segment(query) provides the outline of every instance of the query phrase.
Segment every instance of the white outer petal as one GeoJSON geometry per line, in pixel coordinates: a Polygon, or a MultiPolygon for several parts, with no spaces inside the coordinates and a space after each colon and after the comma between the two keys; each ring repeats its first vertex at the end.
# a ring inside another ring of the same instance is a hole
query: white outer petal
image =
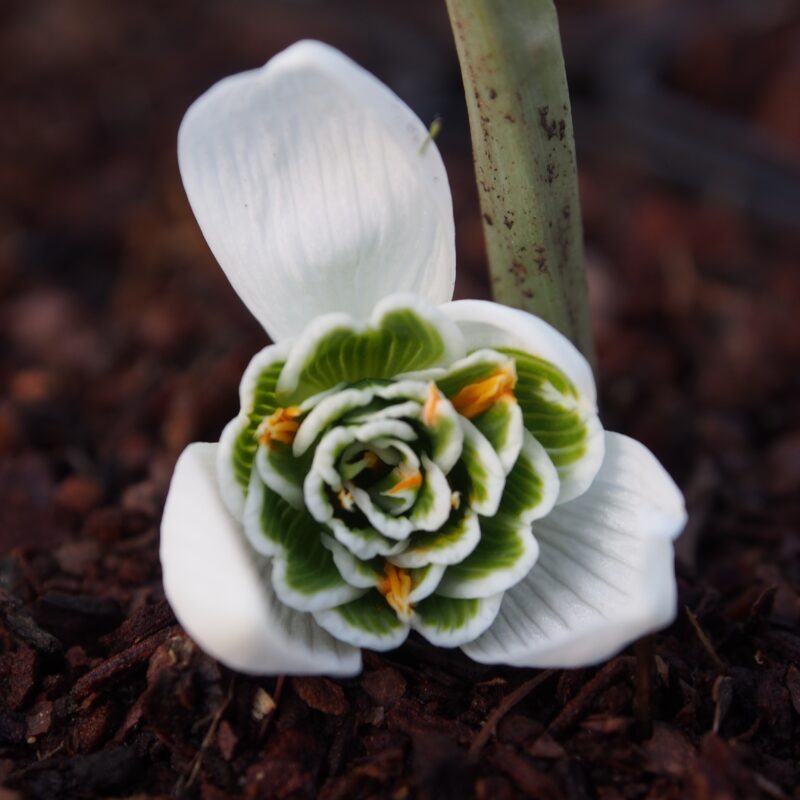
{"type": "Polygon", "coordinates": [[[356,674],[362,669],[359,651],[336,640],[320,628],[309,614],[300,614],[285,607],[276,598],[269,584],[269,561],[259,556],[247,544],[238,525],[224,507],[216,485],[214,464],[217,445],[196,443],[186,448],[176,466],[162,519],[160,552],[165,593],[179,621],[201,648],[233,669],[252,674],[323,674],[344,676],[356,674]]]}
{"type": "Polygon", "coordinates": [[[523,350],[551,362],[568,376],[582,396],[592,405],[596,404],[596,388],[591,368],[587,360],[566,337],[541,319],[524,311],[488,301],[476,300],[459,300],[440,306],[442,312],[457,323],[464,337],[468,352],[480,348],[508,347],[523,350]]]}
{"type": "Polygon", "coordinates": [[[606,433],[606,458],[591,488],[578,499],[555,508],[549,516],[533,524],[540,547],[539,560],[526,578],[506,594],[498,617],[485,634],[462,649],[476,661],[532,667],[572,667],[601,662],[641,636],[669,625],[675,617],[676,597],[672,540],[681,532],[687,518],[682,495],[662,466],[642,444],[620,434],[606,433]]]}
{"type": "Polygon", "coordinates": [[[454,229],[451,198],[443,163],[432,141],[423,123],[389,88],[335,49],[317,42],[301,41],[274,57],[263,68],[228,77],[204,93],[185,114],[178,137],[178,159],[185,190],[207,242],[241,299],[276,341],[299,333],[316,315],[343,310],[365,319],[379,300],[396,291],[421,291],[435,304],[451,299],[455,272],[454,229]]]}

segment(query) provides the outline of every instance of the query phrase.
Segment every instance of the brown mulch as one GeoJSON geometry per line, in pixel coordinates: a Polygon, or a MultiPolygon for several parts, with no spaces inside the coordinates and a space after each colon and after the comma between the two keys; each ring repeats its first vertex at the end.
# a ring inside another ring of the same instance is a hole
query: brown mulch
{"type": "MultiPolygon", "coordinates": [[[[482,241],[457,71],[445,17],[436,3],[108,2],[101,0],[9,0],[0,9],[0,560],[0,800],[115,797],[260,798],[600,798],[691,798],[699,800],[800,797],[800,234],[738,210],[733,186],[730,204],[652,178],[647,163],[593,150],[580,164],[604,421],[650,445],[685,489],[690,523],[677,548],[681,608],[675,625],[654,637],[651,708],[636,693],[636,675],[648,662],[646,644],[593,669],[546,672],[485,667],[414,639],[392,654],[365,654],[365,673],[351,680],[243,677],[223,668],[191,644],[163,600],[157,555],[159,518],[174,460],[188,441],[213,440],[237,408],[237,383],[250,356],[266,342],[210,257],[182,196],[173,143],[183,109],[216,78],[257,63],[300,36],[317,36],[342,46],[404,93],[426,119],[444,114],[441,143],[453,187],[458,228],[459,296],[486,296],[482,241]]],[[[669,73],[686,92],[724,109],[751,64],[756,65],[736,115],[780,132],[782,148],[797,145],[791,107],[774,99],[797,84],[796,59],[778,57],[776,36],[707,27],[692,33],[669,73]],[[736,70],[693,68],[735,62],[736,70]]],[[[565,32],[573,19],[587,4],[563,3],[565,32]]]]}

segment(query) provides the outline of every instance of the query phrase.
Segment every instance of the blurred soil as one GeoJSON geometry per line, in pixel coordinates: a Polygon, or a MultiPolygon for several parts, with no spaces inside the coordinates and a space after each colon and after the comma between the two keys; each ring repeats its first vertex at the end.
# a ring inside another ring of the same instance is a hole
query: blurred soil
{"type": "Polygon", "coordinates": [[[237,381],[265,338],[228,286],[196,228],[178,180],[174,141],[181,114],[192,99],[223,75],[256,65],[298,37],[318,37],[342,47],[398,90],[426,118],[445,117],[440,142],[450,174],[457,218],[460,296],[486,296],[482,238],[457,67],[442,4],[425,2],[106,2],[102,0],[5,0],[0,12],[0,724],[0,800],[110,797],[269,798],[599,798],[781,799],[800,796],[800,235],[770,199],[799,191],[800,14],[793,3],[697,2],[682,22],[675,2],[561,2],[579,132],[582,189],[603,414],[607,427],[638,437],[656,452],[685,490],[692,517],[677,548],[681,608],[674,626],[654,638],[652,736],[636,717],[633,650],[597,668],[552,673],[483,667],[415,640],[389,655],[366,654],[364,674],[351,680],[251,678],[233,674],[197,651],[163,601],[157,554],[159,517],[174,460],[191,440],[214,440],[237,408],[237,381]],[[648,103],[678,97],[690,116],[671,115],[655,136],[612,126],[639,120],[636,103],[597,80],[612,53],[603,41],[641,42],[655,15],[677,20],[656,59],[632,60],[627,76],[646,78],[648,103]],[[742,133],[724,143],[728,167],[716,173],[686,167],[667,146],[680,135],[710,160],[722,151],[719,122],[742,133]],[[737,149],[756,136],[758,149],[737,149]]]}

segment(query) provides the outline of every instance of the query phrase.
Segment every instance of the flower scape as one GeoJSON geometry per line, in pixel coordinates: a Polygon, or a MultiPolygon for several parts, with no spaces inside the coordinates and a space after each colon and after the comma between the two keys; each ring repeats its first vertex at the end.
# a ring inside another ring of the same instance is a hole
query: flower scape
{"type": "Polygon", "coordinates": [[[226,427],[218,444],[192,443],[176,464],[162,523],[161,553],[165,590],[177,617],[200,646],[231,667],[250,673],[354,674],[361,669],[360,647],[383,651],[400,646],[413,629],[434,645],[459,648],[476,661],[524,666],[574,666],[602,661],[638,637],[672,622],[676,601],[672,542],[685,524],[684,498],[647,448],[624,435],[605,432],[598,417],[594,379],[588,362],[563,335],[533,315],[487,301],[451,301],[456,269],[452,207],[444,165],[422,122],[389,89],[337,51],[316,42],[300,42],[272,59],[263,69],[225,79],[188,110],[179,135],[179,162],[187,194],[204,235],[236,291],[275,341],[254,356],[240,383],[240,413],[226,427]]]}

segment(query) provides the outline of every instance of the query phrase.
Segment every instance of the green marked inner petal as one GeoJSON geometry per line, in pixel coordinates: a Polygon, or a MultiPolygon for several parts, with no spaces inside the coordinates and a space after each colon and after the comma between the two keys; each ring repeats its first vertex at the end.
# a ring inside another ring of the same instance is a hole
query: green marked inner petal
{"type": "Polygon", "coordinates": [[[514,392],[521,408],[525,427],[545,448],[558,471],[560,481],[559,504],[581,495],[591,483],[602,462],[604,451],[604,437],[594,403],[582,397],[566,375],[554,365],[528,353],[517,350],[503,349],[504,353],[515,359],[518,379],[514,392]]]}
{"type": "Polygon", "coordinates": [[[472,353],[465,358],[458,361],[450,366],[445,375],[437,378],[436,382],[440,389],[448,398],[453,396],[466,386],[485,380],[500,370],[514,368],[513,360],[509,356],[497,351],[489,349],[481,349],[472,353]]]}
{"type": "Polygon", "coordinates": [[[395,419],[380,419],[362,424],[354,429],[357,440],[366,443],[374,441],[379,442],[383,440],[399,440],[403,442],[409,442],[418,439],[417,434],[411,425],[404,421],[395,419]]]}
{"type": "MultiPolygon", "coordinates": [[[[324,391],[309,397],[302,401],[298,406],[303,415],[306,415],[322,401],[330,397],[347,388],[344,383],[340,383],[324,391]]],[[[360,386],[356,388],[365,388],[360,386]]]]}
{"type": "Polygon", "coordinates": [[[283,498],[296,509],[304,508],[303,487],[303,482],[310,466],[310,459],[299,459],[294,457],[290,447],[279,442],[273,442],[268,446],[260,446],[256,454],[255,463],[260,477],[267,486],[283,498]]]}
{"type": "Polygon", "coordinates": [[[321,400],[308,414],[303,420],[296,434],[293,444],[294,455],[299,456],[306,452],[328,427],[353,409],[360,408],[372,400],[372,391],[368,389],[360,389],[348,388],[330,395],[321,400]]]}
{"type": "Polygon", "coordinates": [[[400,553],[389,557],[390,561],[400,567],[407,568],[418,568],[430,564],[448,565],[460,562],[474,550],[480,540],[480,527],[477,515],[464,506],[462,510],[452,515],[451,519],[438,530],[431,532],[415,532],[409,537],[407,549],[400,553]]]}
{"type": "Polygon", "coordinates": [[[423,567],[411,569],[409,573],[411,580],[412,588],[408,596],[408,601],[413,604],[420,602],[434,593],[445,571],[445,567],[441,565],[429,564],[423,567]]]}
{"type": "Polygon", "coordinates": [[[369,560],[377,556],[393,556],[403,551],[407,546],[405,541],[396,541],[383,536],[373,528],[359,528],[351,527],[341,520],[333,518],[329,520],[328,525],[335,538],[357,558],[363,561],[369,560]]]}
{"type": "Polygon", "coordinates": [[[373,502],[385,511],[395,516],[406,512],[412,507],[419,493],[419,486],[412,486],[398,491],[394,489],[414,471],[404,467],[395,467],[385,477],[371,485],[367,490],[373,502]]]}
{"type": "Polygon", "coordinates": [[[539,548],[528,524],[498,516],[491,518],[480,517],[481,536],[478,545],[465,560],[448,568],[436,592],[446,597],[463,598],[487,597],[506,590],[523,579],[534,565],[538,556],[539,548]]]}
{"type": "Polygon", "coordinates": [[[430,444],[430,454],[433,461],[441,468],[445,475],[449,473],[458,461],[462,453],[463,441],[463,432],[459,421],[460,416],[446,397],[441,393],[435,405],[435,411],[430,415],[426,414],[425,407],[421,406],[418,415],[418,420],[430,444]]]}
{"type": "Polygon", "coordinates": [[[349,601],[364,591],[345,582],[335,565],[332,554],[322,545],[322,527],[307,512],[296,510],[269,488],[262,487],[260,512],[257,517],[247,516],[248,537],[261,552],[272,551],[274,558],[272,581],[276,594],[283,603],[299,611],[311,611],[329,607],[349,601]],[[264,542],[258,543],[259,536],[264,542]]]}
{"type": "Polygon", "coordinates": [[[351,428],[336,427],[329,431],[323,436],[314,452],[314,456],[311,468],[311,472],[317,473],[328,485],[336,489],[341,488],[341,477],[337,469],[340,458],[351,444],[356,441],[356,430],[351,428]]]}
{"type": "Polygon", "coordinates": [[[505,471],[499,457],[490,443],[471,422],[463,417],[458,417],[464,437],[460,464],[464,465],[470,481],[469,497],[465,499],[477,513],[486,516],[491,516],[495,514],[499,506],[505,482],[505,471]]]}
{"type": "Polygon", "coordinates": [[[358,424],[385,419],[389,419],[416,418],[419,414],[420,405],[415,401],[400,402],[388,405],[383,401],[378,401],[370,406],[347,416],[345,420],[346,424],[358,424]]]}
{"type": "Polygon", "coordinates": [[[437,592],[415,606],[411,624],[413,628],[423,635],[432,644],[444,647],[456,647],[471,641],[486,630],[497,616],[502,598],[502,593],[479,599],[459,599],[443,597],[437,592]]]}
{"type": "Polygon", "coordinates": [[[328,493],[329,489],[321,474],[312,468],[305,478],[303,485],[303,498],[305,507],[314,519],[321,523],[328,523],[333,516],[333,507],[328,493]]]}
{"type": "Polygon", "coordinates": [[[362,560],[357,558],[345,547],[335,539],[327,535],[323,535],[322,540],[323,545],[332,553],[334,562],[344,580],[354,587],[367,589],[377,587],[383,577],[383,558],[375,557],[368,560],[362,560]]]}
{"type": "Polygon", "coordinates": [[[423,453],[422,457],[423,475],[423,482],[410,513],[409,519],[412,525],[412,530],[427,531],[436,531],[446,522],[450,514],[452,494],[448,481],[441,469],[423,453]]]}
{"type": "Polygon", "coordinates": [[[428,392],[428,383],[416,380],[400,379],[390,383],[376,390],[376,395],[384,400],[393,401],[415,401],[420,404],[423,404],[427,398],[428,392]]]}
{"type": "Polygon", "coordinates": [[[364,514],[370,525],[376,529],[381,535],[394,540],[405,540],[414,528],[408,517],[400,516],[394,516],[390,513],[385,511],[373,501],[369,493],[352,482],[347,482],[343,485],[350,492],[357,507],[364,514]]]}
{"type": "Polygon", "coordinates": [[[254,380],[251,402],[251,409],[248,415],[248,420],[234,440],[231,455],[231,461],[236,479],[243,490],[247,490],[258,445],[256,434],[258,428],[263,419],[273,413],[279,406],[275,393],[279,376],[284,365],[284,361],[276,361],[263,369],[254,380]]]}
{"type": "Polygon", "coordinates": [[[516,461],[523,443],[523,435],[525,431],[522,414],[519,404],[511,397],[503,396],[484,412],[474,417],[472,421],[475,426],[491,444],[498,456],[506,474],[510,472],[516,461]]]}
{"type": "Polygon", "coordinates": [[[313,323],[292,349],[280,379],[279,392],[285,403],[295,403],[341,382],[351,383],[364,379],[392,378],[400,373],[437,366],[450,360],[463,345],[457,329],[431,305],[419,300],[389,298],[377,310],[367,329],[360,330],[354,321],[344,315],[332,315],[313,323]]]}
{"type": "Polygon", "coordinates": [[[406,639],[409,629],[409,622],[401,621],[377,590],[371,590],[358,599],[328,610],[313,613],[314,618],[318,624],[338,639],[357,647],[364,647],[378,651],[385,651],[398,647],[406,639]]]}
{"type": "Polygon", "coordinates": [[[543,517],[551,511],[557,499],[560,487],[558,474],[547,452],[528,431],[524,431],[523,445],[519,456],[513,468],[506,478],[506,482],[500,505],[496,516],[503,516],[527,525],[543,517]]]}

